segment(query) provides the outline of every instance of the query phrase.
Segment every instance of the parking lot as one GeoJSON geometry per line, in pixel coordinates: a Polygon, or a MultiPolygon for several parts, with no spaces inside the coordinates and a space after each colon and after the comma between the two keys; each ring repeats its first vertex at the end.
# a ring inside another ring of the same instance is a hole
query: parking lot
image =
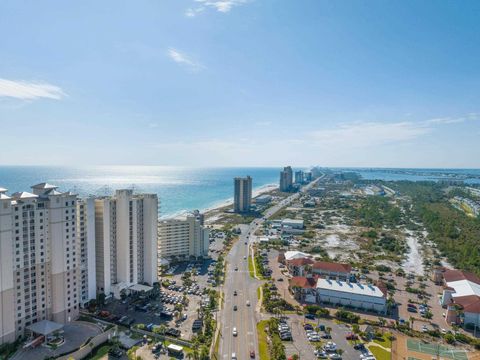
{"type": "Polygon", "coordinates": [[[299,355],[301,359],[312,360],[319,358],[325,358],[328,356],[335,359],[335,353],[340,354],[342,359],[351,360],[355,360],[359,359],[362,353],[361,349],[356,350],[352,344],[346,338],[351,335],[352,329],[346,324],[338,324],[332,320],[319,319],[311,320],[299,315],[288,315],[287,323],[291,331],[293,341],[284,341],[286,349],[287,356],[291,356],[295,354],[299,355]],[[318,346],[319,351],[316,350],[318,346]]]}
{"type": "Polygon", "coordinates": [[[171,275],[164,278],[162,288],[152,294],[146,294],[138,296],[129,296],[123,300],[109,299],[96,316],[128,327],[137,324],[145,324],[146,330],[151,331],[163,324],[167,329],[167,335],[189,340],[193,337],[192,325],[199,316],[198,312],[201,306],[202,301],[208,301],[208,295],[203,294],[208,285],[208,273],[215,261],[210,259],[204,261],[178,264],[172,267],[173,271],[171,275]],[[188,286],[184,285],[181,275],[190,271],[192,275],[188,281],[188,286]]]}

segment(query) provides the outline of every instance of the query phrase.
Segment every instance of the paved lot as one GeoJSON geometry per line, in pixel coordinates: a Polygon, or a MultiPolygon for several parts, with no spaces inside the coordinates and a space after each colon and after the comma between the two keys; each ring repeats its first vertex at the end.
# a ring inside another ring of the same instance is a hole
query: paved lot
{"type": "Polygon", "coordinates": [[[14,359],[19,360],[45,359],[54,355],[58,355],[69,352],[78,348],[90,337],[96,336],[102,332],[100,328],[93,323],[83,322],[73,322],[64,326],[64,331],[65,343],[62,345],[54,352],[48,348],[41,346],[34,349],[23,350],[16,355],[14,359]]]}

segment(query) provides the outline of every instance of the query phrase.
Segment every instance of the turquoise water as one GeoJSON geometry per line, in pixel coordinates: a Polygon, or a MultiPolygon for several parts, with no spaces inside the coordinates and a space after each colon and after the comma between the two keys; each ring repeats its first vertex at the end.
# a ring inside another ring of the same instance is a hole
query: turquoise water
{"type": "MultiPolygon", "coordinates": [[[[271,184],[278,184],[280,168],[193,168],[150,166],[111,166],[72,168],[61,167],[0,166],[0,187],[8,188],[10,194],[16,191],[30,191],[30,187],[35,184],[46,181],[59,186],[62,191],[70,190],[82,196],[93,195],[109,195],[116,189],[133,187],[136,192],[152,192],[159,195],[161,206],[160,212],[161,216],[169,216],[187,210],[210,208],[233,197],[233,177],[238,176],[252,175],[254,189],[271,184]]],[[[330,169],[332,170],[355,171],[366,179],[397,180],[422,180],[459,179],[469,183],[480,183],[480,169],[380,169],[356,168],[354,169],[330,169]]]]}
{"type": "Polygon", "coordinates": [[[270,184],[277,184],[280,168],[191,168],[152,166],[111,166],[76,168],[56,167],[0,166],[0,186],[8,189],[10,194],[16,191],[31,191],[30,187],[36,183],[47,182],[57,185],[63,191],[70,190],[82,196],[93,195],[109,195],[116,189],[133,187],[135,191],[157,193],[160,199],[160,216],[172,215],[186,210],[201,209],[209,208],[233,197],[233,177],[238,176],[252,175],[254,189],[270,184]]]}

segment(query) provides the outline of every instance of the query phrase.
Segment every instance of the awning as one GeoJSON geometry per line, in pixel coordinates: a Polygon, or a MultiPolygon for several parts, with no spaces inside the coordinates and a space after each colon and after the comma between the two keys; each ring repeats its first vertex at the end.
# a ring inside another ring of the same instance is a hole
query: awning
{"type": "Polygon", "coordinates": [[[26,327],[26,329],[32,331],[33,333],[40,334],[45,336],[57,331],[63,329],[63,324],[60,324],[52,321],[46,320],[42,320],[26,327]]]}
{"type": "Polygon", "coordinates": [[[135,284],[131,286],[130,285],[129,290],[136,292],[147,292],[152,290],[154,288],[152,287],[140,284],[135,284]]]}

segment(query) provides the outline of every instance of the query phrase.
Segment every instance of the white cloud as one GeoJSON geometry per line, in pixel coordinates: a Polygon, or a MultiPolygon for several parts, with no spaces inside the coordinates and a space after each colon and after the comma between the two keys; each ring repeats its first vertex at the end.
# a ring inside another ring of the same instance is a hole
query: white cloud
{"type": "Polygon", "coordinates": [[[192,60],[188,56],[174,48],[169,48],[167,52],[167,55],[175,62],[179,64],[184,65],[191,69],[192,70],[199,70],[205,67],[201,64],[192,60]]]}
{"type": "Polygon", "coordinates": [[[204,7],[199,7],[195,8],[188,8],[185,12],[185,16],[190,17],[194,17],[198,15],[200,13],[204,11],[204,7]]]}
{"type": "Polygon", "coordinates": [[[184,14],[188,17],[194,17],[198,14],[205,10],[205,8],[212,8],[219,12],[228,13],[233,8],[245,4],[251,0],[195,0],[196,3],[201,4],[195,8],[188,8],[184,14]]]}
{"type": "Polygon", "coordinates": [[[384,144],[408,141],[417,138],[430,132],[431,128],[422,124],[410,122],[385,123],[381,122],[369,122],[365,123],[358,123],[344,124],[337,128],[333,129],[327,129],[315,131],[311,133],[312,139],[319,145],[329,145],[327,146],[340,145],[346,147],[365,147],[384,144]]]}
{"type": "Polygon", "coordinates": [[[46,98],[59,100],[66,96],[67,96],[61,88],[57,86],[46,83],[36,82],[30,82],[21,80],[17,81],[4,79],[0,78],[0,97],[10,97],[25,100],[31,100],[41,98],[46,98]]]}

